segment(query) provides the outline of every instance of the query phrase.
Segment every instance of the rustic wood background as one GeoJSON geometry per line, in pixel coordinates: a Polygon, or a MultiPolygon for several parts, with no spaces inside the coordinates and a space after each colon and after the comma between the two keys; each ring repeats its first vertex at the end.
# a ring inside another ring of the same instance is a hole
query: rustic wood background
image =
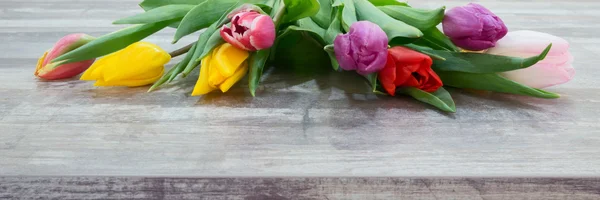
{"type": "Polygon", "coordinates": [[[212,179],[192,178],[135,178],[131,177],[113,178],[87,177],[62,177],[56,178],[48,177],[22,178],[0,178],[0,199],[138,199],[142,200],[165,199],[202,199],[211,200],[215,199],[266,200],[322,200],[355,199],[359,200],[376,199],[386,200],[407,199],[435,200],[442,199],[472,200],[521,199],[536,199],[553,200],[576,199],[600,199],[600,179],[565,179],[493,178],[489,179],[469,178],[462,179],[444,178],[429,179],[425,178],[216,178],[212,179]]]}
{"type": "MultiPolygon", "coordinates": [[[[509,177],[598,177],[600,173],[600,78],[600,38],[596,37],[600,29],[600,2],[595,0],[550,1],[484,0],[478,1],[503,18],[511,30],[527,29],[546,32],[563,37],[571,42],[578,74],[572,82],[548,90],[564,95],[560,100],[545,100],[491,93],[484,94],[452,90],[459,110],[456,114],[445,114],[406,97],[381,97],[370,94],[363,81],[350,73],[324,73],[293,76],[278,69],[270,70],[256,98],[250,97],[244,81],[227,94],[211,94],[200,98],[188,96],[196,80],[184,80],[179,84],[154,93],[146,93],[147,88],[93,88],[92,83],[75,80],[48,82],[38,80],[33,75],[37,58],[59,38],[69,33],[82,32],[98,36],[121,28],[110,24],[113,20],[141,12],[135,0],[0,0],[0,175],[16,177],[0,179],[0,198],[42,197],[46,194],[59,199],[85,197],[112,198],[110,190],[120,190],[125,198],[155,198],[201,191],[259,195],[270,195],[279,188],[285,193],[273,193],[289,199],[385,199],[407,197],[430,199],[442,194],[449,199],[526,199],[530,197],[600,199],[597,179],[513,179],[509,177]],[[190,179],[193,185],[185,185],[187,179],[103,178],[77,178],[73,176],[149,177],[158,176],[184,177],[505,177],[498,179],[378,179],[374,178],[222,179],[190,179]],[[160,182],[157,190],[145,187],[160,182]],[[90,185],[79,191],[90,180],[90,185]]],[[[147,39],[172,51],[193,41],[194,36],[187,37],[175,46],[170,44],[174,30],[166,30],[147,39]]],[[[467,0],[413,0],[415,7],[431,8],[442,5],[450,7],[466,4],[467,0]]],[[[262,199],[234,194],[230,199],[262,199]]]]}

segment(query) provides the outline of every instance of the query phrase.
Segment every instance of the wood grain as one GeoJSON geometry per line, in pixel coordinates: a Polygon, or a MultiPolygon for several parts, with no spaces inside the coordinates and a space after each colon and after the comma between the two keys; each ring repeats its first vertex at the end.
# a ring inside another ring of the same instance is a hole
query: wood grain
{"type": "MultiPolygon", "coordinates": [[[[456,114],[445,114],[405,97],[392,98],[372,95],[360,78],[348,73],[331,73],[292,75],[285,71],[285,65],[270,71],[254,99],[246,90],[245,81],[226,94],[211,94],[200,98],[189,96],[195,80],[191,78],[173,86],[154,93],[144,93],[148,88],[94,88],[91,83],[74,80],[47,82],[37,80],[33,75],[37,57],[61,36],[73,32],[83,32],[97,36],[116,30],[122,26],[111,26],[113,20],[140,12],[136,0],[1,0],[0,6],[0,175],[51,176],[189,176],[222,177],[257,176],[265,177],[284,176],[314,177],[319,176],[370,176],[515,177],[598,177],[600,173],[600,86],[599,82],[600,42],[596,35],[600,30],[600,2],[592,0],[558,1],[479,1],[502,17],[512,30],[531,29],[561,36],[571,42],[578,72],[575,81],[549,90],[563,94],[563,98],[556,100],[544,100],[500,94],[452,90],[459,110],[456,114]]],[[[174,30],[167,30],[147,39],[172,51],[193,41],[194,36],[187,37],[177,45],[169,45],[174,30]]],[[[465,0],[454,1],[429,0],[411,2],[418,7],[431,8],[441,5],[453,6],[465,4],[465,0]]]]}
{"type": "Polygon", "coordinates": [[[576,200],[591,200],[600,198],[600,179],[532,179],[526,178],[512,179],[492,178],[486,179],[472,178],[464,179],[454,178],[437,179],[415,178],[215,178],[211,179],[201,178],[137,178],[91,177],[55,178],[51,177],[39,178],[14,178],[0,178],[0,198],[13,199],[142,199],[146,200],[161,199],[208,199],[281,200],[336,200],[395,199],[418,199],[425,200],[444,199],[477,200],[481,199],[492,200],[511,200],[530,199],[561,200],[565,199],[576,200]]]}

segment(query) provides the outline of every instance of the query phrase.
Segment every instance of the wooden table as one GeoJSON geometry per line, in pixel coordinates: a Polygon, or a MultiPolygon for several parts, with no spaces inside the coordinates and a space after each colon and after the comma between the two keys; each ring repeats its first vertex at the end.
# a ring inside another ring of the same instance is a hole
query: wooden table
{"type": "MultiPolygon", "coordinates": [[[[279,69],[269,71],[255,99],[251,96],[244,81],[227,94],[211,94],[200,98],[189,96],[196,79],[182,80],[180,84],[152,93],[146,93],[147,88],[94,88],[91,83],[73,80],[50,82],[41,81],[32,76],[37,58],[59,38],[69,33],[80,32],[98,36],[121,28],[110,24],[116,19],[138,13],[137,0],[1,0],[0,7],[0,173],[0,198],[53,196],[59,198],[168,198],[187,188],[191,191],[214,191],[193,187],[199,185],[234,188],[232,199],[263,199],[260,194],[275,199],[356,199],[414,197],[419,198],[500,199],[504,198],[589,199],[600,198],[600,147],[600,39],[596,36],[600,30],[600,2],[593,0],[478,1],[502,17],[511,30],[529,29],[558,35],[571,42],[577,76],[572,82],[548,90],[562,94],[562,99],[546,100],[500,94],[480,94],[451,89],[459,110],[454,114],[446,114],[406,97],[383,97],[370,94],[362,80],[349,73],[328,73],[293,76],[279,69]],[[150,185],[148,196],[101,196],[110,192],[106,185],[126,185],[150,185]],[[80,183],[88,183],[92,191],[76,193],[80,183]],[[146,179],[142,177],[179,177],[184,179],[146,179]],[[265,177],[313,177],[271,179],[265,177]],[[475,177],[499,177],[494,179],[480,179],[475,177]],[[37,193],[26,188],[49,192],[37,193]],[[180,184],[169,188],[167,183],[180,184]]],[[[166,30],[147,39],[172,51],[194,40],[194,36],[187,37],[175,46],[170,44],[174,30],[166,30]]],[[[465,4],[469,1],[422,0],[410,2],[417,7],[430,8],[443,5],[450,7],[465,4]]]]}

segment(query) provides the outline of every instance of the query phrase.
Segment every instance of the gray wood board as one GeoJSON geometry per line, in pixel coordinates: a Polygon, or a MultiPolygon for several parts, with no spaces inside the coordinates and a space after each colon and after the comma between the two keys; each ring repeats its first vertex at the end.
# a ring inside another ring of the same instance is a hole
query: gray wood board
{"type": "Polygon", "coordinates": [[[64,177],[60,178],[48,177],[9,177],[0,179],[0,199],[142,199],[146,200],[159,199],[218,199],[271,200],[332,200],[399,199],[457,199],[464,200],[477,199],[496,200],[505,199],[509,200],[530,199],[558,200],[569,199],[573,200],[600,199],[600,179],[535,179],[525,178],[513,179],[491,178],[487,179],[471,178],[466,179],[454,178],[437,179],[415,178],[217,178],[213,179],[199,178],[142,178],[124,177],[120,178],[108,177],[64,177]]]}
{"type": "MultiPolygon", "coordinates": [[[[507,177],[518,176],[561,177],[600,176],[600,121],[598,113],[600,106],[600,71],[596,68],[600,61],[599,16],[600,2],[591,0],[561,1],[479,1],[503,18],[511,30],[531,29],[561,36],[571,42],[578,72],[576,79],[569,83],[549,90],[563,94],[563,98],[556,100],[544,100],[500,94],[452,90],[459,110],[454,114],[445,114],[406,97],[393,98],[371,95],[362,79],[350,73],[323,73],[316,75],[293,75],[281,70],[270,70],[255,99],[246,90],[246,80],[226,94],[211,94],[200,98],[189,96],[195,82],[193,77],[178,85],[150,94],[146,93],[147,88],[93,88],[92,83],[73,80],[50,82],[39,81],[33,75],[37,57],[63,35],[74,32],[83,32],[97,36],[123,27],[110,25],[113,20],[141,12],[135,0],[81,1],[73,0],[1,0],[0,8],[0,175],[62,176],[67,175],[144,176],[201,176],[205,177],[234,176],[411,176],[507,177]]],[[[166,30],[147,39],[172,51],[194,40],[195,36],[186,37],[178,45],[169,45],[174,30],[166,30]]],[[[416,7],[431,8],[443,5],[450,7],[468,3],[468,1],[412,1],[416,7]]]]}

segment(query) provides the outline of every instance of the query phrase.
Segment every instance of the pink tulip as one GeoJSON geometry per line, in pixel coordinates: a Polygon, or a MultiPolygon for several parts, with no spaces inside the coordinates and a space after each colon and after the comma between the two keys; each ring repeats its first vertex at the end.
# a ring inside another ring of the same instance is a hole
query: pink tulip
{"type": "Polygon", "coordinates": [[[238,48],[250,51],[255,51],[270,48],[273,44],[275,40],[275,26],[273,20],[267,15],[259,14],[261,13],[250,11],[252,12],[242,12],[235,14],[232,18],[230,28],[226,25],[223,26],[220,32],[221,36],[225,41],[238,48]]]}
{"type": "Polygon", "coordinates": [[[88,69],[93,63],[95,59],[88,60],[79,62],[66,64],[56,63],[50,62],[55,58],[79,47],[95,39],[95,38],[85,34],[79,33],[81,34],[71,34],[64,37],[57,42],[52,49],[44,53],[44,54],[39,60],[36,68],[35,75],[43,79],[52,80],[62,79],[74,77],[88,69]]]}
{"type": "Polygon", "coordinates": [[[532,31],[515,31],[507,33],[507,36],[500,40],[495,47],[488,50],[487,53],[490,54],[525,58],[535,56],[539,54],[551,43],[553,44],[552,48],[547,57],[535,65],[528,68],[524,69],[501,73],[505,77],[512,80],[534,88],[544,88],[565,83],[571,80],[575,74],[575,70],[572,65],[574,59],[569,50],[569,43],[563,39],[549,34],[532,31]]]}

